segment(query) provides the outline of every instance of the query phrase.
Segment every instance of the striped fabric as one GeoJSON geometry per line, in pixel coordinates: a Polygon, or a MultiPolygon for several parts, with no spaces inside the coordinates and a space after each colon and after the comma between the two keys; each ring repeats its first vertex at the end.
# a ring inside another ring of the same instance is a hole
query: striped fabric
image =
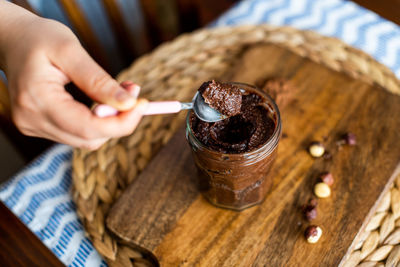
{"type": "Polygon", "coordinates": [[[2,185],[0,192],[0,199],[18,216],[61,261],[67,265],[74,266],[106,266],[106,264],[101,258],[88,239],[84,235],[83,227],[77,216],[75,206],[69,193],[72,180],[71,177],[71,170],[72,148],[65,145],[55,145],[29,165],[12,179],[2,185]]]}
{"type": "Polygon", "coordinates": [[[378,61],[387,66],[400,78],[400,28],[399,26],[380,17],[376,14],[349,1],[335,0],[250,0],[241,2],[218,19],[212,26],[220,26],[244,24],[255,24],[266,23],[274,25],[285,25],[306,30],[312,30],[326,36],[335,37],[354,47],[358,48],[371,55],[378,61]]]}
{"type": "MultiPolygon", "coordinates": [[[[76,215],[75,208],[70,196],[71,176],[71,165],[72,149],[64,145],[56,145],[46,152],[0,188],[0,198],[43,242],[63,263],[69,266],[107,266],[93,247],[91,243],[84,235],[84,230],[76,215]]],[[[362,8],[351,2],[339,0],[250,0],[240,2],[210,26],[267,23],[278,25],[288,25],[302,29],[310,29],[325,35],[336,37],[370,54],[376,59],[389,67],[400,77],[400,28],[394,24],[383,19],[371,12],[362,8]]]]}

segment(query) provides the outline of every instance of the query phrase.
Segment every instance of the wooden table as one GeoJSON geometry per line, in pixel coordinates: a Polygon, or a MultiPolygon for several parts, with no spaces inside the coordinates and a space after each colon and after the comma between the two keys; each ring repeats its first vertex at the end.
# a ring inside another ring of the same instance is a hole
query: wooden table
{"type": "Polygon", "coordinates": [[[50,266],[54,267],[63,265],[56,257],[55,255],[48,250],[45,246],[21,221],[0,201],[0,266],[50,266]]]}
{"type": "MultiPolygon", "coordinates": [[[[51,251],[47,249],[41,241],[2,203],[0,203],[0,264],[3,266],[64,266],[54,255],[51,251]]],[[[397,12],[400,8],[400,0],[383,0],[378,3],[373,0],[353,0],[359,4],[376,12],[380,15],[400,25],[400,17],[397,12]]]]}
{"type": "MultiPolygon", "coordinates": [[[[146,167],[125,190],[107,213],[106,226],[113,234],[134,247],[141,247],[152,253],[158,260],[161,266],[261,266],[265,264],[272,266],[336,266],[344,262],[353,249],[352,244],[358,232],[363,230],[375,211],[379,201],[388,189],[399,172],[400,142],[394,130],[400,128],[400,120],[391,116],[400,112],[399,97],[357,79],[353,79],[343,72],[337,72],[276,45],[255,43],[247,45],[238,57],[231,52],[228,56],[235,59],[218,79],[224,81],[238,81],[256,85],[273,95],[270,78],[278,76],[288,81],[286,96],[283,87],[279,89],[276,99],[281,115],[283,137],[280,141],[275,162],[268,175],[252,176],[257,182],[248,183],[244,173],[251,172],[229,155],[214,158],[211,153],[204,156],[198,148],[196,163],[204,168],[207,175],[211,176],[210,187],[216,191],[216,198],[225,203],[235,203],[237,199],[258,196],[263,183],[272,185],[263,203],[240,212],[216,208],[208,203],[198,190],[196,178],[196,169],[182,129],[160,150],[146,167]],[[330,197],[319,201],[317,210],[318,215],[312,223],[321,227],[324,233],[319,244],[309,245],[302,234],[309,224],[301,213],[301,206],[313,197],[312,187],[317,183],[319,174],[326,171],[331,172],[335,178],[330,197]],[[331,156],[320,159],[313,159],[305,149],[313,140],[321,140],[331,156]],[[357,138],[357,145],[338,148],[337,140],[346,132],[353,132],[357,138]],[[232,168],[231,164],[243,168],[232,168]]],[[[208,47],[206,42],[199,47],[208,47]]],[[[121,170],[123,176],[128,175],[121,170]]]]}
{"type": "Polygon", "coordinates": [[[400,7],[400,0],[382,0],[378,1],[374,0],[353,0],[353,1],[362,6],[375,12],[381,16],[400,25],[400,17],[399,13],[400,7]]]}

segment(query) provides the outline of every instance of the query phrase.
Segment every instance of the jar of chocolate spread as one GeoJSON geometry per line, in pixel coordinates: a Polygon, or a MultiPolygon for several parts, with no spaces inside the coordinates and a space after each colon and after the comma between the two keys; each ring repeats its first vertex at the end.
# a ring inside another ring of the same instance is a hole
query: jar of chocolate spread
{"type": "Polygon", "coordinates": [[[199,90],[211,107],[218,109],[218,106],[213,106],[212,99],[208,102],[206,96],[211,96],[215,98],[221,97],[221,93],[212,91],[221,88],[225,90],[240,92],[240,102],[237,95],[233,94],[235,98],[226,99],[224,103],[231,103],[231,107],[224,107],[225,111],[238,109],[226,119],[218,122],[210,123],[202,121],[194,115],[193,111],[189,111],[186,122],[186,136],[191,147],[194,160],[198,170],[199,189],[207,199],[216,206],[236,210],[241,210],[262,202],[272,185],[272,179],[269,174],[277,154],[277,148],[281,133],[281,122],[279,110],[274,101],[266,94],[254,86],[240,83],[218,83],[213,80],[202,85],[199,90]]]}

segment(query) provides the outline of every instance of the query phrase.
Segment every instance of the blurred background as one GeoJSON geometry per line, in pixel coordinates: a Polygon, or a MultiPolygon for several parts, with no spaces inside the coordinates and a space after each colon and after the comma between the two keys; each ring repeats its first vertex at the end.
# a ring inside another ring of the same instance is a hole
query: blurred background
{"type": "MultiPolygon", "coordinates": [[[[14,0],[11,1],[41,16],[57,20],[69,26],[76,34],[84,46],[96,61],[113,76],[117,75],[120,71],[127,67],[138,57],[153,50],[157,45],[174,38],[182,33],[191,31],[206,26],[240,0],[14,0]]],[[[0,140],[0,181],[6,179],[53,143],[43,139],[26,137],[19,133],[10,121],[6,80],[0,76],[0,121],[1,125],[0,140]]],[[[359,4],[400,25],[400,0],[353,0],[359,4]]],[[[70,85],[67,89],[77,98],[81,101],[90,104],[87,98],[78,91],[74,86],[70,85]]]]}
{"type": "Polygon", "coordinates": [[[238,1],[231,0],[101,0],[17,0],[12,2],[21,5],[42,16],[57,20],[67,25],[73,30],[90,53],[111,75],[115,75],[122,69],[128,66],[137,57],[151,50],[161,43],[172,39],[181,33],[191,31],[204,26],[213,20],[238,1]]]}

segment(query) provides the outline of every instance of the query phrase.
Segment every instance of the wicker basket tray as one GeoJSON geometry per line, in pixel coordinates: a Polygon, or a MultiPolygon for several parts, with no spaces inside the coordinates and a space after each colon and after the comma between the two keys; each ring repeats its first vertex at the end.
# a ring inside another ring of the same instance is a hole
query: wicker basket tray
{"type": "MultiPolygon", "coordinates": [[[[181,36],[172,42],[162,45],[151,54],[141,57],[128,69],[119,75],[118,80],[131,80],[142,85],[142,93],[145,98],[161,100],[166,99],[189,100],[193,95],[193,89],[203,81],[212,78],[219,78],[245,47],[254,44],[276,44],[293,52],[334,70],[371,84],[375,84],[395,94],[400,94],[400,83],[391,71],[364,53],[349,46],[336,39],[321,36],[313,32],[302,31],[287,27],[264,26],[246,26],[231,28],[221,28],[210,30],[201,30],[191,34],[181,36]]],[[[145,167],[150,160],[169,139],[183,122],[184,114],[150,117],[145,117],[133,135],[124,138],[111,140],[95,152],[75,150],[73,161],[73,196],[77,205],[78,213],[95,247],[111,266],[149,266],[153,265],[152,258],[114,239],[105,228],[105,217],[112,204],[145,167]]],[[[379,205],[376,215],[372,218],[364,233],[358,237],[357,245],[345,265],[354,266],[360,263],[373,266],[378,263],[393,266],[400,258],[400,197],[399,193],[400,179],[397,179],[392,188],[384,197],[379,205]]]]}

